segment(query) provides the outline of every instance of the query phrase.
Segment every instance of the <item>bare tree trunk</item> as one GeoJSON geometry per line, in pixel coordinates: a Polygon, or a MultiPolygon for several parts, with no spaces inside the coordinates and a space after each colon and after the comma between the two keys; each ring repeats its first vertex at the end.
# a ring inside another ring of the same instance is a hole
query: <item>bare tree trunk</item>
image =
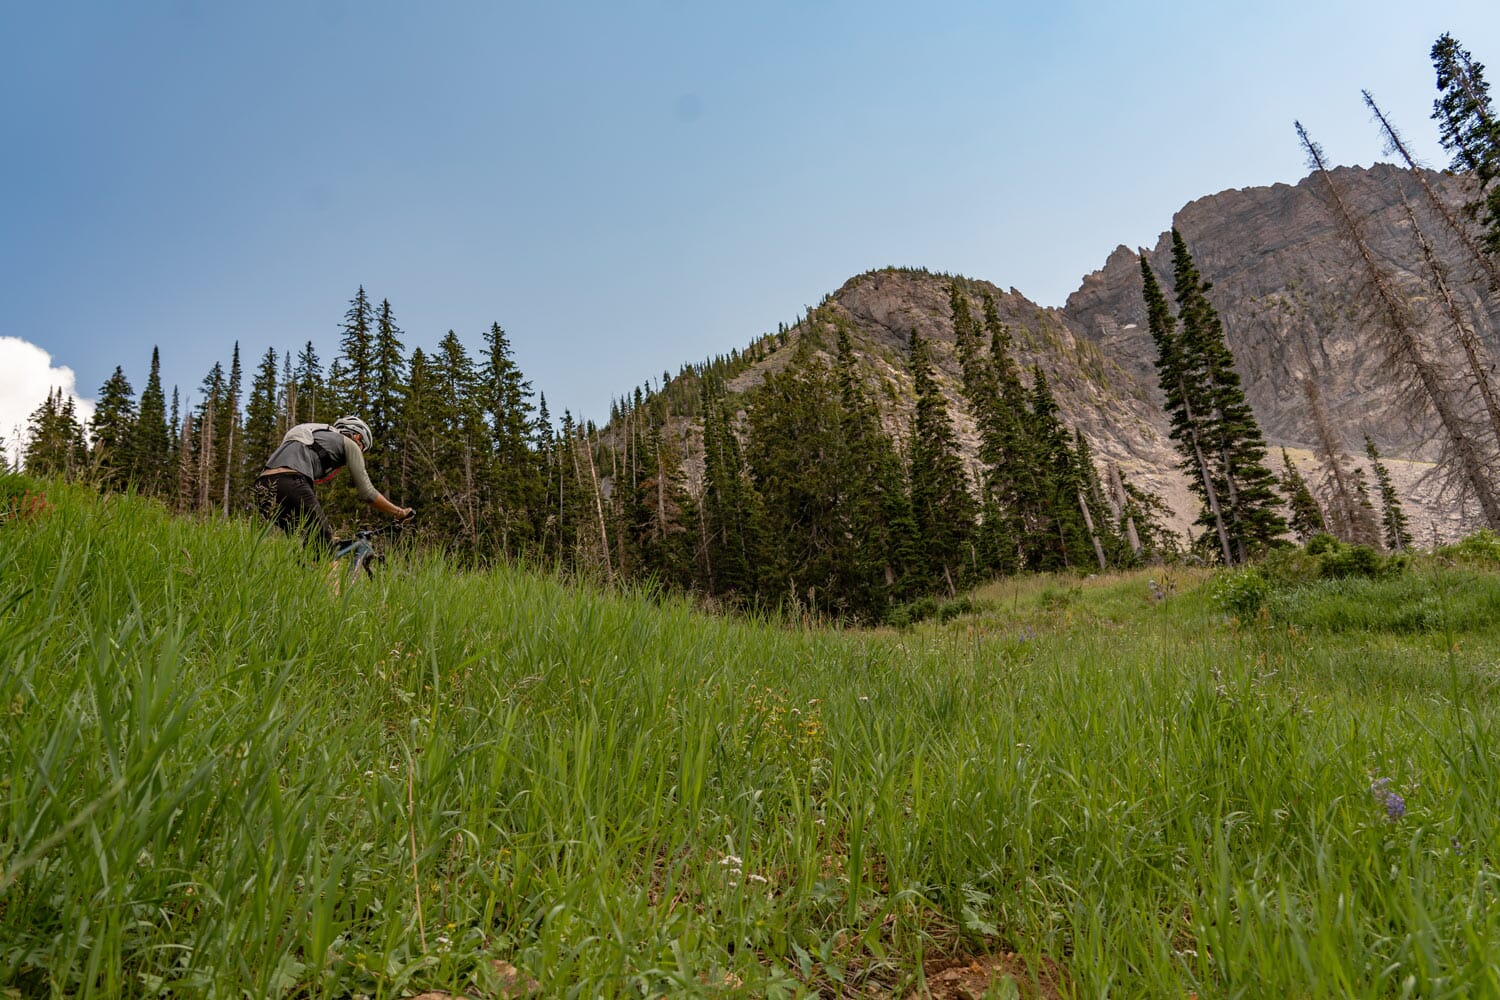
{"type": "Polygon", "coordinates": [[[200,444],[198,478],[198,494],[196,502],[196,510],[205,512],[209,510],[214,467],[213,444],[215,416],[215,401],[211,398],[206,401],[199,434],[200,444]]]}
{"type": "Polygon", "coordinates": [[[1298,122],[1296,127],[1311,162],[1322,178],[1329,195],[1336,226],[1359,258],[1364,268],[1366,285],[1379,307],[1385,331],[1384,344],[1388,362],[1417,385],[1437,413],[1461,481],[1476,498],[1487,527],[1500,531],[1500,499],[1489,479],[1488,469],[1477,443],[1469,433],[1455,403],[1443,385],[1436,367],[1429,361],[1407,304],[1398,294],[1390,278],[1376,261],[1360,226],[1351,213],[1328,172],[1321,151],[1298,122]]]}
{"type": "Polygon", "coordinates": [[[586,428],[580,428],[573,455],[575,468],[575,473],[581,488],[587,483],[592,485],[592,489],[601,545],[600,553],[606,572],[606,577],[612,584],[613,575],[607,534],[599,488],[599,483],[592,456],[590,437],[586,428]],[[578,458],[578,451],[580,447],[585,451],[590,475],[588,481],[584,480],[578,458]]]}
{"type": "Polygon", "coordinates": [[[1079,490],[1077,495],[1084,521],[1090,537],[1101,571],[1107,570],[1107,561],[1102,545],[1096,532],[1095,526],[1083,491],[1079,490]]]}
{"type": "MultiPolygon", "coordinates": [[[[1386,138],[1389,149],[1399,154],[1405,162],[1423,190],[1429,202],[1457,237],[1475,262],[1484,272],[1493,291],[1500,292],[1500,266],[1482,250],[1474,239],[1472,231],[1456,217],[1449,206],[1440,198],[1432,187],[1424,171],[1409,152],[1399,134],[1376,103],[1367,89],[1362,92],[1365,102],[1376,117],[1386,138]]],[[[1412,225],[1417,226],[1413,217],[1412,225]]]]}
{"type": "Polygon", "coordinates": [[[287,382],[285,406],[279,430],[280,435],[284,436],[289,429],[296,424],[297,402],[297,387],[295,381],[287,382]]]}
{"type": "Polygon", "coordinates": [[[658,466],[657,487],[657,495],[658,519],[653,532],[655,539],[660,543],[664,543],[666,532],[665,496],[666,488],[666,477],[664,461],[659,445],[657,451],[658,466]]]}
{"type": "Polygon", "coordinates": [[[709,531],[703,498],[699,496],[697,505],[700,521],[700,544],[703,555],[705,574],[710,595],[715,593],[711,558],[711,546],[709,542],[709,531]]]}
{"type": "Polygon", "coordinates": [[[1124,517],[1124,524],[1127,540],[1135,556],[1140,559],[1142,553],[1142,547],[1134,517],[1129,510],[1129,497],[1125,490],[1122,478],[1117,463],[1110,462],[1109,469],[1112,489],[1117,499],[1117,504],[1124,517]]]}
{"type": "Polygon", "coordinates": [[[477,525],[476,494],[473,465],[473,448],[466,440],[464,450],[464,481],[465,485],[463,503],[467,513],[467,522],[471,544],[471,550],[478,551],[477,525]]]}
{"type": "Polygon", "coordinates": [[[185,513],[191,510],[195,487],[194,465],[192,455],[191,414],[184,415],[179,441],[177,499],[177,509],[179,513],[185,513]]]}
{"type": "MultiPolygon", "coordinates": [[[[611,583],[615,582],[602,501],[602,495],[599,479],[592,455],[593,451],[592,447],[585,447],[585,453],[588,463],[592,485],[601,543],[601,550],[604,560],[607,580],[611,583]]],[[[588,438],[585,434],[585,444],[588,445],[588,438]]]]}
{"type": "Polygon", "coordinates": [[[1332,516],[1332,533],[1342,541],[1377,546],[1379,538],[1378,527],[1360,502],[1324,404],[1316,381],[1310,376],[1303,379],[1302,385],[1317,438],[1320,457],[1327,471],[1326,490],[1331,496],[1326,508],[1332,516]]]}
{"type": "Polygon", "coordinates": [[[227,518],[230,513],[231,488],[235,478],[233,471],[233,462],[235,431],[237,423],[235,414],[231,410],[225,464],[225,479],[223,495],[223,514],[227,518]]]}
{"type": "Polygon", "coordinates": [[[1485,357],[1486,352],[1455,298],[1446,278],[1442,264],[1437,258],[1430,243],[1419,228],[1410,204],[1403,204],[1423,254],[1424,259],[1464,353],[1470,377],[1484,402],[1495,447],[1500,449],[1500,405],[1489,377],[1489,372],[1493,367],[1492,359],[1485,357]]]}
{"type": "MultiPolygon", "coordinates": [[[[1237,488],[1235,482],[1230,455],[1227,448],[1221,448],[1220,453],[1224,465],[1226,489],[1227,489],[1231,518],[1238,529],[1240,508],[1237,488]]],[[[1237,530],[1234,539],[1235,550],[1238,562],[1243,563],[1248,560],[1248,556],[1243,531],[1237,530]]]]}
{"type": "Polygon", "coordinates": [[[1221,546],[1225,566],[1234,565],[1230,542],[1214,484],[1199,437],[1199,433],[1185,387],[1181,391],[1186,419],[1191,431],[1191,439],[1194,452],[1205,489],[1205,495],[1221,546]]]}

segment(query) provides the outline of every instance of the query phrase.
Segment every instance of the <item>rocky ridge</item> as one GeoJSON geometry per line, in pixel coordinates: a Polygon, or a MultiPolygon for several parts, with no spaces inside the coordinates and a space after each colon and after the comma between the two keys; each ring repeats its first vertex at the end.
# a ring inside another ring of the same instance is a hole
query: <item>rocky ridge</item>
{"type": "MultiPolygon", "coordinates": [[[[1323,478],[1311,455],[1313,436],[1302,381],[1314,378],[1351,463],[1364,467],[1363,437],[1368,432],[1386,457],[1416,531],[1449,539],[1475,526],[1427,474],[1436,455],[1432,422],[1404,406],[1395,381],[1371,346],[1371,317],[1350,253],[1332,226],[1319,179],[1300,182],[1226,191],[1191,202],[1171,220],[1191,248],[1222,318],[1247,394],[1268,441],[1270,466],[1279,473],[1284,446],[1314,486],[1323,478]]],[[[866,368],[868,383],[883,406],[887,427],[900,439],[905,435],[913,393],[904,366],[908,339],[913,329],[930,343],[961,439],[972,459],[978,439],[962,393],[946,286],[956,280],[975,304],[988,292],[1013,335],[1016,359],[1025,371],[1036,365],[1048,375],[1065,420],[1085,433],[1099,461],[1117,463],[1125,476],[1161,495],[1176,513],[1175,527],[1185,533],[1197,511],[1170,439],[1154,368],[1154,348],[1146,324],[1137,253],[1121,245],[1059,309],[1041,307],[1017,291],[983,281],[910,269],[886,269],[855,276],[810,314],[798,334],[813,337],[813,349],[831,353],[833,326],[845,325],[866,368]]],[[[1446,322],[1432,304],[1404,200],[1430,236],[1442,230],[1409,172],[1383,164],[1369,168],[1343,167],[1333,172],[1344,198],[1368,227],[1373,249],[1407,295],[1433,344],[1447,343],[1446,322]]],[[[1482,340],[1499,355],[1500,306],[1450,240],[1433,240],[1482,340]]],[[[785,365],[791,351],[779,350],[750,366],[729,384],[732,391],[751,392],[768,370],[785,365]]],[[[1169,293],[1171,286],[1170,232],[1145,253],[1169,293]]],[[[1430,172],[1428,179],[1452,205],[1464,196],[1453,177],[1430,172]]]]}

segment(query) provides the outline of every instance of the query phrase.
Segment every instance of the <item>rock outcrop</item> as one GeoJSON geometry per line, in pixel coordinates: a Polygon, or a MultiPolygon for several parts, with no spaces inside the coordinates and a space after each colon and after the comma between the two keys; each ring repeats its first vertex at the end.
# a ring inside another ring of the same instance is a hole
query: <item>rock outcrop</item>
{"type": "MultiPolygon", "coordinates": [[[[1310,450],[1315,438],[1303,389],[1304,379],[1316,379],[1332,423],[1352,464],[1364,466],[1364,434],[1376,441],[1406,499],[1414,527],[1425,540],[1453,537],[1476,526],[1429,473],[1437,453],[1434,423],[1422,407],[1414,407],[1375,344],[1376,317],[1356,261],[1334,227],[1321,179],[1228,191],[1193,201],[1171,223],[1183,234],[1222,318],[1247,394],[1269,444],[1268,464],[1280,472],[1280,448],[1287,448],[1312,484],[1323,478],[1310,450]]],[[[912,396],[904,361],[913,330],[929,342],[963,442],[973,456],[978,439],[962,393],[947,288],[955,280],[976,304],[988,292],[1013,335],[1015,356],[1024,371],[1038,365],[1050,380],[1065,419],[1088,437],[1098,460],[1117,463],[1125,476],[1161,495],[1177,514],[1175,526],[1184,533],[1197,512],[1171,443],[1154,367],[1155,351],[1146,323],[1137,252],[1121,245],[1059,309],[1043,308],[1016,291],[982,281],[908,269],[887,269],[856,276],[826,300],[799,329],[824,353],[833,350],[832,326],[848,328],[893,433],[904,437],[912,396]]],[[[1480,338],[1496,356],[1500,303],[1437,219],[1412,175],[1391,165],[1334,170],[1341,195],[1365,225],[1373,251],[1405,295],[1435,352],[1453,354],[1451,324],[1436,305],[1406,205],[1429,235],[1480,338]]],[[[750,391],[769,370],[788,363],[785,349],[750,365],[730,383],[733,391],[750,391]]],[[[1169,294],[1172,286],[1169,231],[1146,254],[1169,294]]],[[[1458,179],[1431,172],[1426,178],[1452,206],[1464,200],[1458,179]]]]}

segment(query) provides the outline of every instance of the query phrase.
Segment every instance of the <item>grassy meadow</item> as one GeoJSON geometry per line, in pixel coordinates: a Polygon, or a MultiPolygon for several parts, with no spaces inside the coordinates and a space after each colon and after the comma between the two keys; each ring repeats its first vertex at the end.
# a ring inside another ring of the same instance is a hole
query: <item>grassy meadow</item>
{"type": "Polygon", "coordinates": [[[13,505],[0,537],[0,996],[402,997],[435,990],[471,997],[811,996],[1500,997],[1500,712],[1500,574],[1486,565],[1420,557],[1400,576],[1306,582],[1235,603],[1236,577],[1172,569],[1101,578],[1012,580],[980,591],[968,613],[898,631],[848,632],[708,617],[681,600],[604,593],[514,569],[461,573],[435,559],[394,560],[379,579],[336,590],[290,543],[247,524],[182,522],[146,502],[53,485],[46,506],[13,505]],[[982,987],[945,995],[938,969],[994,969],[982,987]]]}

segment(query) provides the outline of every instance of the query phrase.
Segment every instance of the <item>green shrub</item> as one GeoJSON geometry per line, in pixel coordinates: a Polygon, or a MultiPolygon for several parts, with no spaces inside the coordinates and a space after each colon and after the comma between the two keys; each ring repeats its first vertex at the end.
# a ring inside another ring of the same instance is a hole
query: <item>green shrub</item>
{"type": "Polygon", "coordinates": [[[1320,575],[1326,578],[1340,578],[1353,576],[1370,577],[1381,575],[1384,567],[1381,555],[1366,545],[1352,545],[1335,542],[1334,546],[1321,553],[1319,557],[1320,575]]]}
{"type": "Polygon", "coordinates": [[[935,619],[941,622],[947,622],[960,615],[976,613],[992,606],[987,602],[980,602],[966,596],[943,601],[933,596],[925,596],[909,603],[895,606],[888,610],[884,618],[884,624],[900,629],[906,629],[924,620],[935,619]]]}
{"type": "MultiPolygon", "coordinates": [[[[1316,555],[1305,548],[1293,546],[1282,546],[1271,550],[1259,565],[1259,569],[1268,580],[1278,586],[1291,586],[1318,579],[1321,575],[1320,562],[1316,555]]],[[[1320,538],[1330,536],[1314,536],[1320,538]]]]}
{"type": "Polygon", "coordinates": [[[1266,603],[1271,591],[1270,582],[1256,567],[1220,573],[1211,584],[1210,595],[1212,603],[1223,612],[1244,621],[1252,620],[1266,603]]]}
{"type": "Polygon", "coordinates": [[[1312,537],[1303,549],[1285,548],[1273,551],[1261,564],[1267,577],[1279,586],[1297,585],[1318,579],[1335,579],[1349,577],[1373,577],[1398,574],[1408,567],[1408,558],[1403,555],[1385,556],[1368,546],[1345,543],[1327,534],[1319,534],[1312,537]]]}
{"type": "Polygon", "coordinates": [[[1487,527],[1469,535],[1457,543],[1439,548],[1437,555],[1463,563],[1496,566],[1500,566],[1500,535],[1487,527]]]}
{"type": "Polygon", "coordinates": [[[1306,542],[1305,550],[1308,555],[1317,556],[1337,547],[1341,544],[1334,536],[1325,532],[1316,534],[1306,542]]]}
{"type": "Polygon", "coordinates": [[[1082,589],[1078,587],[1058,588],[1049,584],[1040,592],[1038,600],[1041,607],[1047,610],[1061,610],[1069,606],[1082,596],[1082,589]]]}

